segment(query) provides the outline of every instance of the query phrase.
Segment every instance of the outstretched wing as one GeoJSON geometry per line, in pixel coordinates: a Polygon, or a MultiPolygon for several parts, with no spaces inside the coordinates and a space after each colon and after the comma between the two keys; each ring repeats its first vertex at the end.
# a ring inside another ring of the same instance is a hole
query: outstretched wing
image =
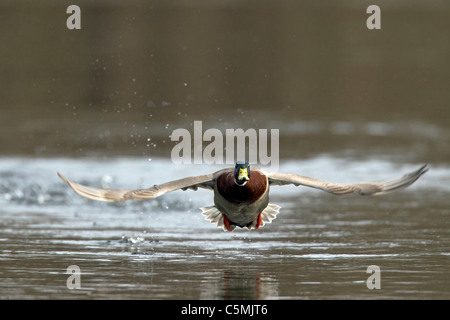
{"type": "Polygon", "coordinates": [[[428,166],[424,165],[420,169],[397,178],[373,182],[349,183],[344,184],[338,183],[334,183],[293,174],[287,174],[267,172],[269,183],[272,185],[284,185],[288,184],[301,185],[318,189],[337,195],[349,194],[370,195],[380,195],[403,189],[415,182],[421,175],[428,171],[428,166]]]}
{"type": "Polygon", "coordinates": [[[141,200],[155,198],[160,196],[166,193],[180,189],[185,190],[190,189],[197,190],[197,188],[213,189],[215,182],[215,173],[185,178],[168,182],[145,189],[130,190],[126,189],[118,190],[120,189],[104,189],[85,186],[69,180],[58,172],[58,176],[67,183],[74,191],[83,196],[94,200],[110,202],[121,201],[129,199],[137,199],[141,200]]]}

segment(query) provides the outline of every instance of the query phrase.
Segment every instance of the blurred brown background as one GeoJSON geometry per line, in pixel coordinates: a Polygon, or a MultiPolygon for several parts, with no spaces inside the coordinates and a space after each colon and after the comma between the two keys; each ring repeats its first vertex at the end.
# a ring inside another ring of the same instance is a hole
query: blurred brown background
{"type": "Polygon", "coordinates": [[[75,156],[135,155],[168,157],[174,144],[168,136],[177,128],[192,128],[193,120],[203,120],[203,128],[280,128],[280,157],[304,157],[325,153],[358,157],[390,155],[409,161],[450,162],[450,103],[450,1],[278,1],[83,1],[2,1],[0,5],[0,64],[0,155],[75,156]],[[377,4],[381,9],[381,30],[370,30],[366,28],[367,6],[377,4]],[[68,30],[66,7],[76,3],[81,9],[81,30],[68,30]]]}

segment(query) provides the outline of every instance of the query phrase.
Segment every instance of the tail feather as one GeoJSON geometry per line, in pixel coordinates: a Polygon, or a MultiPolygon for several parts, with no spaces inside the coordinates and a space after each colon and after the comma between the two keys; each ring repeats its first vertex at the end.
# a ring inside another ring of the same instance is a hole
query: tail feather
{"type": "MultiPolygon", "coordinates": [[[[267,207],[261,212],[261,222],[259,228],[263,227],[265,224],[269,224],[270,223],[275,219],[281,208],[282,207],[275,204],[271,204],[269,203],[267,207]]],[[[257,218],[256,220],[249,224],[247,227],[249,230],[256,229],[257,223],[257,218]]]]}
{"type": "MultiPolygon", "coordinates": [[[[218,228],[222,228],[225,231],[229,231],[226,227],[224,222],[223,215],[215,206],[211,206],[207,207],[201,207],[202,213],[205,217],[205,219],[216,225],[218,228]]],[[[281,207],[275,204],[269,204],[261,213],[261,222],[259,227],[263,227],[264,225],[272,222],[276,217],[281,207]]],[[[250,223],[246,226],[249,230],[256,229],[257,223],[257,219],[256,219],[250,223]]],[[[236,225],[231,223],[229,226],[231,231],[235,229],[236,225]]]]}
{"type": "Polygon", "coordinates": [[[270,204],[270,202],[266,208],[265,208],[261,214],[262,219],[261,223],[261,227],[265,225],[263,224],[267,224],[272,222],[272,220],[276,219],[277,213],[278,215],[280,208],[282,207],[275,204],[270,204]]]}
{"type": "MultiPolygon", "coordinates": [[[[218,228],[222,228],[224,231],[228,231],[224,223],[223,219],[223,215],[215,206],[212,206],[208,207],[201,207],[202,213],[205,217],[205,219],[216,225],[218,228]]],[[[235,225],[229,225],[230,229],[233,230],[237,226],[235,225]]]]}

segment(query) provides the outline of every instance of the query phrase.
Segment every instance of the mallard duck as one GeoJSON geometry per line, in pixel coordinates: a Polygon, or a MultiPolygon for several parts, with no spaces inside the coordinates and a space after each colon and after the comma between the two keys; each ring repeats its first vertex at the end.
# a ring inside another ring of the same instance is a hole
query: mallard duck
{"type": "Polygon", "coordinates": [[[374,182],[350,183],[334,183],[293,174],[274,173],[258,168],[251,168],[248,162],[238,161],[234,168],[227,168],[209,174],[185,178],[168,182],[145,189],[130,190],[102,189],[85,186],[71,181],[58,172],[59,177],[66,182],[74,191],[83,196],[95,200],[112,202],[133,199],[145,200],[155,198],[172,191],[203,188],[214,191],[214,206],[200,208],[206,219],[227,231],[233,231],[236,226],[250,230],[259,228],[275,219],[281,207],[277,205],[269,203],[269,187],[277,185],[300,185],[319,189],[337,195],[351,194],[364,195],[381,195],[403,189],[409,186],[428,170],[427,164],[415,171],[398,178],[374,182]]]}

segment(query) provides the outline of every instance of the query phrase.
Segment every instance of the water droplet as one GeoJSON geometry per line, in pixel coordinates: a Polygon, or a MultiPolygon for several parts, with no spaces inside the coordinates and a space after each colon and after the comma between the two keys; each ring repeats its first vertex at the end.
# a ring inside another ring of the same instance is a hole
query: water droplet
{"type": "Polygon", "coordinates": [[[38,202],[39,204],[43,204],[49,201],[50,199],[51,201],[51,196],[48,194],[40,194],[38,197],[38,202]]]}

